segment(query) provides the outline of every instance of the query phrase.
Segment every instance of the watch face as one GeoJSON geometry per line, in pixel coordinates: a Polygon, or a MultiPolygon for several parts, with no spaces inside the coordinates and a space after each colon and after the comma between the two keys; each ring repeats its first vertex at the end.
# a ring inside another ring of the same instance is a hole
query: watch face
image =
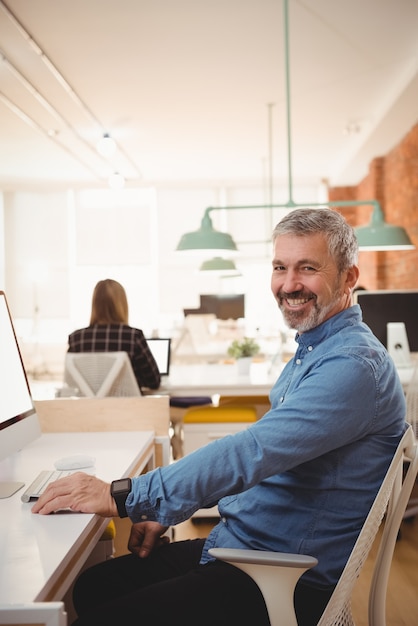
{"type": "Polygon", "coordinates": [[[130,491],[131,487],[131,479],[129,478],[125,478],[113,482],[112,485],[112,493],[115,494],[130,491]]]}

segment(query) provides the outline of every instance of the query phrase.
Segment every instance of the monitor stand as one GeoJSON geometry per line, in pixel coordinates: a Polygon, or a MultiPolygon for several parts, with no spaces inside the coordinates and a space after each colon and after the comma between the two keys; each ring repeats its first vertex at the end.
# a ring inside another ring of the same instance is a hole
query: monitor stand
{"type": "Polygon", "coordinates": [[[397,367],[411,367],[411,359],[408,339],[404,322],[389,322],[387,325],[387,349],[394,362],[397,367]]]}
{"type": "Polygon", "coordinates": [[[25,483],[21,482],[10,482],[0,481],[0,499],[4,499],[9,497],[11,496],[23,487],[25,483]]]}

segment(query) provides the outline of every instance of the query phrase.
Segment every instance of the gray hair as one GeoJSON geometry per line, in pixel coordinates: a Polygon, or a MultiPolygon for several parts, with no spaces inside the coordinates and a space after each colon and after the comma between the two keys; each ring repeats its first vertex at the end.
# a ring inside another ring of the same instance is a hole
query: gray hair
{"type": "Polygon", "coordinates": [[[330,252],[335,261],[339,271],[342,272],[357,264],[358,260],[358,244],[354,230],[345,220],[342,215],[335,211],[328,208],[303,208],[301,209],[295,209],[288,213],[275,227],[273,233],[273,243],[278,236],[288,234],[298,236],[321,234],[326,238],[330,252]]]}

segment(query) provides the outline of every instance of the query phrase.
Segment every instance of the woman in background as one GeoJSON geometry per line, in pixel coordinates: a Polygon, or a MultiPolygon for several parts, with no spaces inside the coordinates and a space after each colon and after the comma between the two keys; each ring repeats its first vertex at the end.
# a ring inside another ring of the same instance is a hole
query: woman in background
{"type": "Polygon", "coordinates": [[[157,389],[161,382],[159,370],[154,358],[148,346],[142,330],[128,326],[128,304],[125,290],[119,282],[111,279],[105,279],[97,283],[93,292],[90,326],[75,331],[69,335],[69,352],[113,352],[120,351],[127,352],[130,358],[135,376],[140,388],[145,387],[152,389],[157,389]]]}

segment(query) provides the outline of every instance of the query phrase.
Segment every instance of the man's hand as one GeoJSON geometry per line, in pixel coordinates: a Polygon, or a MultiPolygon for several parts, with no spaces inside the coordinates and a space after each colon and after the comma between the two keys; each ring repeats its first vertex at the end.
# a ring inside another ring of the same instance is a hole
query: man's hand
{"type": "Polygon", "coordinates": [[[64,478],[59,479],[48,486],[44,493],[36,502],[32,508],[32,512],[44,515],[52,513],[60,509],[70,509],[76,512],[91,513],[95,513],[105,517],[118,517],[118,513],[116,504],[110,492],[110,484],[107,483],[91,475],[80,472],[78,472],[64,478]]]}
{"type": "Polygon", "coordinates": [[[153,549],[169,542],[169,537],[165,536],[162,536],[166,531],[168,527],[162,525],[157,522],[150,521],[146,522],[141,522],[132,525],[130,536],[128,544],[128,549],[134,554],[142,558],[149,556],[153,549]]]}

